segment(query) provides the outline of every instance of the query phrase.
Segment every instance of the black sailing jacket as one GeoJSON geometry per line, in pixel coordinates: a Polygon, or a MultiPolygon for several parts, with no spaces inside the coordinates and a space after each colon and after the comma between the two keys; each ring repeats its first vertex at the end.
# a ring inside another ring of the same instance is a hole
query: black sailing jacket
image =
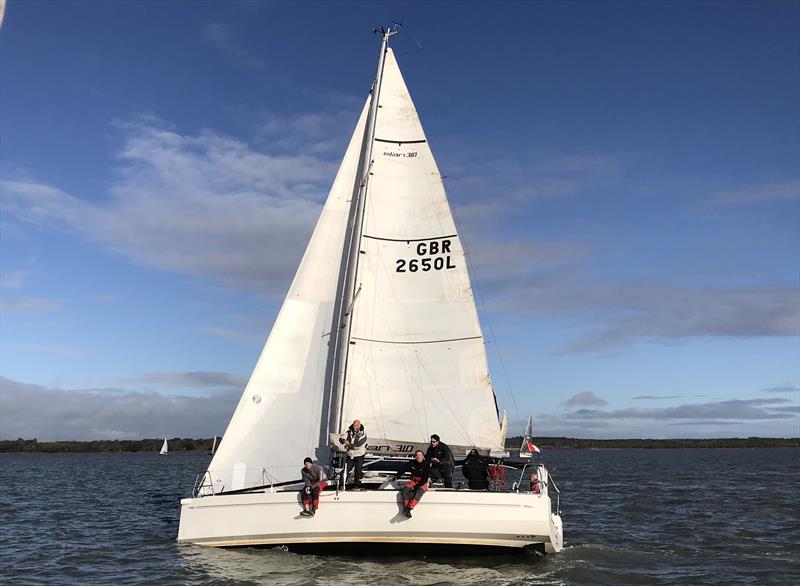
{"type": "Polygon", "coordinates": [[[454,458],[451,450],[447,445],[440,441],[436,446],[429,446],[426,453],[426,459],[429,463],[434,458],[438,459],[440,465],[454,465],[454,458]]]}
{"type": "Polygon", "coordinates": [[[430,466],[427,460],[423,460],[422,462],[418,462],[414,459],[407,463],[405,467],[398,473],[398,478],[409,471],[412,477],[416,477],[420,479],[417,484],[423,484],[427,482],[430,476],[430,466]]]}

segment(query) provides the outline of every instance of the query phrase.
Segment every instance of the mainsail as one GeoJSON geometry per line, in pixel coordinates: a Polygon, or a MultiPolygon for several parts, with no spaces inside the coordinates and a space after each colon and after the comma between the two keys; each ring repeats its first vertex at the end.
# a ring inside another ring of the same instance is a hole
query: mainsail
{"type": "Polygon", "coordinates": [[[367,109],[365,105],[316,227],[264,348],[208,470],[216,493],[268,483],[288,482],[298,478],[303,459],[314,454],[319,445],[321,418],[328,354],[328,345],[339,276],[339,268],[353,187],[362,145],[367,109]]]}
{"type": "Polygon", "coordinates": [[[425,444],[434,432],[450,445],[502,451],[504,442],[490,379],[483,338],[469,281],[464,250],[450,210],[441,177],[414,106],[391,49],[387,51],[380,95],[371,170],[367,189],[352,313],[342,418],[345,425],[358,417],[368,429],[372,451],[398,452],[398,444],[425,444]]]}

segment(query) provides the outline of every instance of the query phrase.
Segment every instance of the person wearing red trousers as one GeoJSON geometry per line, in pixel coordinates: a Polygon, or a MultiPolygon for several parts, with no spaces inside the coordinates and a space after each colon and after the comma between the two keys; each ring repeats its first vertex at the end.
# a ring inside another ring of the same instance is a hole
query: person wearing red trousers
{"type": "Polygon", "coordinates": [[[304,482],[304,487],[302,491],[302,500],[304,509],[300,514],[307,517],[313,517],[318,506],[319,502],[319,494],[328,484],[326,475],[322,467],[314,464],[311,458],[308,457],[304,459],[304,465],[301,471],[301,476],[304,482]]]}
{"type": "Polygon", "coordinates": [[[404,486],[402,490],[403,502],[404,507],[403,514],[408,518],[412,517],[412,511],[419,502],[427,489],[430,476],[430,467],[429,463],[425,458],[425,454],[419,449],[415,454],[415,458],[409,462],[400,472],[398,478],[409,471],[411,476],[409,480],[404,486]]]}

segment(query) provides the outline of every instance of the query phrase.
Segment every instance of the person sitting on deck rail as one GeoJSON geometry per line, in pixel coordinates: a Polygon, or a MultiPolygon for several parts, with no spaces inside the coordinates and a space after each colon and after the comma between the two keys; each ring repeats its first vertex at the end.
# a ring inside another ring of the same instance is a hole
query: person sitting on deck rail
{"type": "Polygon", "coordinates": [[[487,463],[484,457],[481,456],[476,449],[472,449],[462,464],[462,473],[467,480],[469,489],[474,490],[488,490],[489,486],[488,473],[486,467],[487,463]]]}
{"type": "Polygon", "coordinates": [[[365,457],[366,451],[367,436],[364,428],[360,421],[356,418],[345,433],[340,436],[339,441],[343,446],[346,451],[347,457],[344,469],[342,470],[340,483],[342,490],[346,490],[346,480],[349,473],[354,470],[354,490],[361,490],[362,469],[365,457]]]}
{"type": "Polygon", "coordinates": [[[303,516],[313,517],[318,506],[320,492],[328,485],[327,481],[327,477],[322,467],[318,464],[314,464],[311,458],[308,457],[304,459],[304,465],[300,472],[305,485],[302,491],[303,512],[299,513],[303,516]]]}
{"type": "Polygon", "coordinates": [[[454,458],[451,450],[446,444],[440,441],[440,437],[436,434],[433,434],[425,456],[430,464],[431,481],[435,482],[443,479],[445,488],[453,488],[452,477],[454,466],[454,458]]]}
{"type": "Polygon", "coordinates": [[[398,473],[398,478],[407,472],[411,472],[411,477],[402,490],[403,504],[404,506],[403,513],[407,518],[411,518],[411,512],[419,502],[427,489],[430,476],[430,466],[421,450],[415,451],[415,458],[407,463],[405,467],[398,473]]]}

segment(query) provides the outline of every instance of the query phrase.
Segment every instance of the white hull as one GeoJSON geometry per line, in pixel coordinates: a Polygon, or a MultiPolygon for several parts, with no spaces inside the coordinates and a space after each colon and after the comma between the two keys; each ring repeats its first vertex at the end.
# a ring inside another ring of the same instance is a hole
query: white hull
{"type": "Polygon", "coordinates": [[[336,493],[329,490],[322,493],[318,512],[311,518],[300,516],[299,493],[294,491],[223,495],[182,499],[178,541],[217,547],[271,544],[376,543],[406,543],[491,546],[513,548],[541,545],[547,553],[559,552],[562,546],[561,518],[551,512],[551,503],[547,494],[484,492],[479,491],[432,489],[426,493],[409,520],[402,516],[398,490],[384,490],[336,493]]]}

